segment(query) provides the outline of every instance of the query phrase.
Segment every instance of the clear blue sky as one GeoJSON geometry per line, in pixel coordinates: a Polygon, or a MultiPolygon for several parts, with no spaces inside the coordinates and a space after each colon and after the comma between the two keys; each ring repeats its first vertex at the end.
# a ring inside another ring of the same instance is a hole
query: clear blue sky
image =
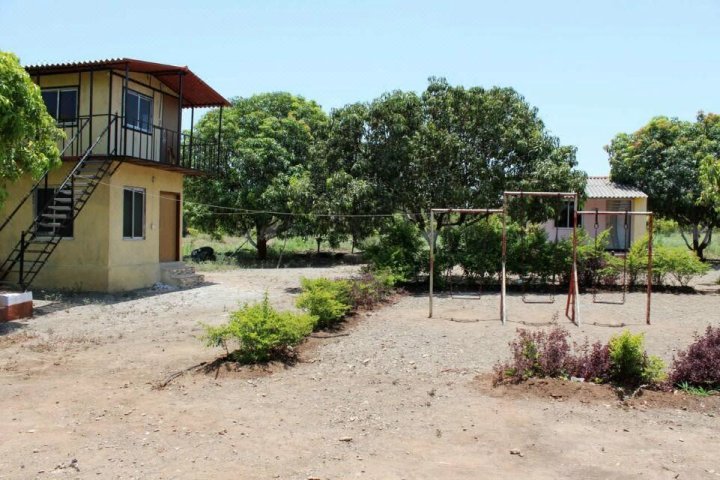
{"type": "Polygon", "coordinates": [[[656,114],[692,119],[698,110],[720,112],[720,0],[538,1],[426,1],[267,1],[58,1],[0,0],[0,49],[16,52],[25,64],[121,57],[129,57],[188,66],[225,96],[247,96],[258,92],[285,90],[316,100],[327,110],[356,101],[367,101],[390,89],[423,90],[429,76],[445,76],[452,84],[513,87],[538,109],[548,128],[566,144],[577,145],[580,166],[591,174],[607,173],[608,165],[603,147],[618,132],[636,130],[656,114]]]}

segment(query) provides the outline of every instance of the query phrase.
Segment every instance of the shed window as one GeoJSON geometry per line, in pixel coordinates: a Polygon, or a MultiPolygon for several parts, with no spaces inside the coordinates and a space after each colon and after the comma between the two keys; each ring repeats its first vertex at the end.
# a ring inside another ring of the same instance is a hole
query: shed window
{"type": "Polygon", "coordinates": [[[126,187],[123,191],[123,238],[128,239],[144,239],[145,212],[145,190],[140,188],[126,187]]]}
{"type": "Polygon", "coordinates": [[[129,89],[125,93],[125,126],[134,129],[147,133],[152,133],[152,128],[153,124],[152,113],[153,107],[151,98],[129,89]]]}
{"type": "MultiPolygon", "coordinates": [[[[574,205],[574,201],[566,201],[560,211],[558,218],[555,219],[555,224],[556,228],[573,228],[574,205]]],[[[582,223],[582,215],[579,215],[577,221],[577,226],[580,227],[582,223]]]]}
{"type": "Polygon", "coordinates": [[[78,91],[76,87],[70,88],[62,88],[44,89],[40,92],[48,112],[61,125],[70,125],[76,123],[78,115],[78,91]]]}

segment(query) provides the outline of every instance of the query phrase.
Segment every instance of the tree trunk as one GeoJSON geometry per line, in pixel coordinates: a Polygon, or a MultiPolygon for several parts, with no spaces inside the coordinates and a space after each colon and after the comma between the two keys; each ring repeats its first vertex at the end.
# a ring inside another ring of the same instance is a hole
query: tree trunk
{"type": "Polygon", "coordinates": [[[267,256],[267,239],[265,238],[258,238],[257,241],[257,251],[258,259],[261,260],[266,260],[267,256]]]}
{"type": "Polygon", "coordinates": [[[317,249],[317,254],[321,253],[320,252],[321,247],[322,239],[321,237],[316,237],[317,249]]]}

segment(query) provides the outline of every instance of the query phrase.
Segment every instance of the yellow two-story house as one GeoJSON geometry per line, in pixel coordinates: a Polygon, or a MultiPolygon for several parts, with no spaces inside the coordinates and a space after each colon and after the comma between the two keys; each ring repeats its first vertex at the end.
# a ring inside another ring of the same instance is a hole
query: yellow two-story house
{"type": "Polygon", "coordinates": [[[192,122],[196,108],[220,107],[221,111],[229,102],[186,67],[182,67],[124,58],[96,61],[30,66],[25,68],[39,88],[48,110],[66,135],[61,145],[62,166],[49,172],[38,181],[25,177],[9,186],[9,196],[0,213],[0,281],[24,289],[29,287],[89,291],[114,292],[146,287],[160,281],[184,285],[196,282],[199,277],[181,263],[183,180],[184,175],[214,175],[222,172],[221,125],[215,143],[194,142],[192,122]],[[191,109],[191,124],[188,133],[182,130],[182,109],[191,109]]]}

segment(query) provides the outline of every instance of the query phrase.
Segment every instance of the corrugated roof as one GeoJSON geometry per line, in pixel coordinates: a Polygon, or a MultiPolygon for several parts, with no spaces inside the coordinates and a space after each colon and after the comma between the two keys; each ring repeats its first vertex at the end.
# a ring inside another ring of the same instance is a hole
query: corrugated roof
{"type": "Polygon", "coordinates": [[[608,176],[598,176],[594,177],[588,177],[586,189],[587,198],[645,198],[648,196],[645,193],[633,187],[618,184],[610,181],[608,176]]]}
{"type": "Polygon", "coordinates": [[[180,87],[179,75],[183,75],[183,107],[210,107],[229,106],[230,104],[225,98],[209,86],[186,66],[176,66],[126,58],[111,59],[51,64],[43,64],[27,66],[26,69],[30,75],[36,75],[107,69],[125,70],[126,66],[130,72],[146,73],[154,75],[164,84],[178,94],[180,87]]]}

